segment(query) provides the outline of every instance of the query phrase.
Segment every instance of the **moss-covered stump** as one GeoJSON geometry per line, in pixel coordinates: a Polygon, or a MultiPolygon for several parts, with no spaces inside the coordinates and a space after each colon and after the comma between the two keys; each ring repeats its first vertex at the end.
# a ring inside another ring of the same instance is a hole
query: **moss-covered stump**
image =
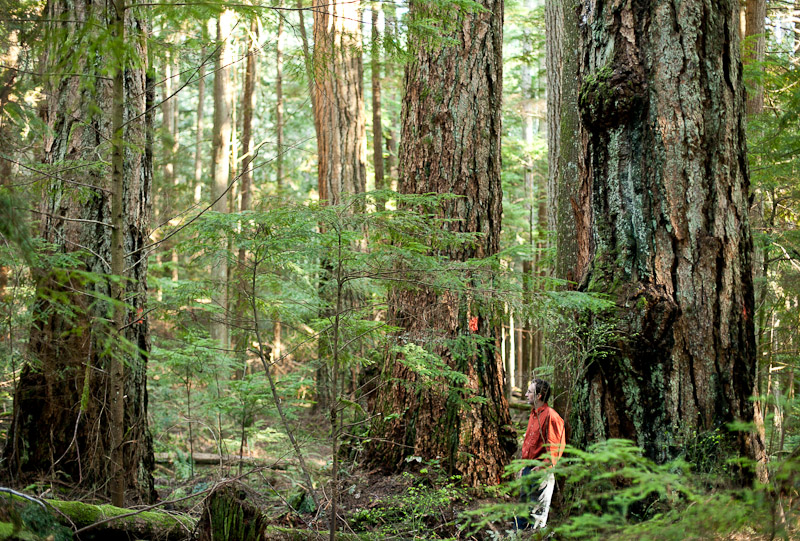
{"type": "MultiPolygon", "coordinates": [[[[232,482],[218,487],[207,497],[197,531],[197,541],[227,541],[231,540],[252,541],[316,541],[329,538],[329,532],[324,530],[300,529],[281,527],[269,524],[270,518],[252,501],[259,496],[243,484],[232,482]]],[[[342,533],[336,536],[339,541],[367,541],[375,538],[369,534],[361,535],[342,533]]]]}
{"type": "Polygon", "coordinates": [[[203,541],[226,541],[234,539],[245,541],[259,541],[264,539],[268,524],[268,520],[262,511],[248,500],[248,490],[245,486],[238,483],[227,483],[218,487],[210,494],[206,500],[198,529],[198,540],[203,541]]]}

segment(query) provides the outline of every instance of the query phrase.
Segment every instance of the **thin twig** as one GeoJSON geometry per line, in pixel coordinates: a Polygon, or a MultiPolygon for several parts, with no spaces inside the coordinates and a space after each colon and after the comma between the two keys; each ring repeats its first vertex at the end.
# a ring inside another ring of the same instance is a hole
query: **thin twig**
{"type": "Polygon", "coordinates": [[[8,493],[22,498],[30,501],[36,503],[46,510],[46,506],[44,502],[39,499],[22,493],[9,488],[4,487],[0,487],[0,492],[8,493]]]}

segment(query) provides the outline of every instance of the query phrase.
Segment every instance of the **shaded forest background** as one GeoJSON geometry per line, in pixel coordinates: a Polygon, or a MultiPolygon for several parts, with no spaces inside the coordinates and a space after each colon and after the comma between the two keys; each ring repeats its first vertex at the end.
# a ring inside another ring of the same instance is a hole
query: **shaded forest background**
{"type": "MultiPolygon", "coordinates": [[[[644,409],[624,381],[602,392],[606,433],[594,432],[589,385],[598,367],[622,366],[648,327],[633,330],[625,311],[644,313],[659,300],[654,292],[623,293],[607,253],[594,253],[597,275],[567,272],[564,228],[582,232],[577,204],[554,172],[552,62],[561,61],[562,89],[569,87],[569,61],[553,57],[553,5],[571,14],[571,2],[312,2],[277,0],[268,4],[21,1],[0,2],[0,403],[5,483],[40,498],[70,499],[130,506],[175,499],[174,508],[196,515],[219,480],[237,478],[269,525],[394,538],[503,538],[517,508],[516,453],[528,419],[522,396],[531,377],[555,380],[554,403],[581,431],[564,461],[551,522],[558,536],[581,538],[683,538],[687,528],[699,536],[791,537],[795,531],[799,429],[797,425],[800,309],[800,163],[800,6],[792,2],[750,1],[736,9],[743,67],[741,102],[746,139],[736,144],[749,178],[751,306],[737,312],[753,334],[752,393],[746,388],[748,418],[706,410],[680,435],[614,430],[609,411],[644,409]],[[741,434],[756,434],[762,454],[744,450],[741,434]],[[437,104],[452,105],[450,118],[435,114],[437,104]]],[[[561,148],[592,130],[612,132],[585,102],[602,103],[603,69],[586,60],[574,90],[581,128],[558,119],[561,148]]],[[[571,44],[568,28],[564,51],[590,46],[589,38],[571,44]]]]}

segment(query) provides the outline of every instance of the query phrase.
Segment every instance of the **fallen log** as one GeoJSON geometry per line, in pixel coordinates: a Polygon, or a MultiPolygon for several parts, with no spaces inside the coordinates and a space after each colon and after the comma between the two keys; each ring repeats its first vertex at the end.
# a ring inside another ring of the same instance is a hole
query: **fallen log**
{"type": "Polygon", "coordinates": [[[521,410],[526,411],[531,411],[531,405],[528,403],[518,402],[514,401],[510,401],[509,403],[509,407],[513,409],[521,410]]]}
{"type": "Polygon", "coordinates": [[[97,505],[76,501],[44,500],[34,499],[35,503],[31,503],[28,496],[11,495],[7,501],[6,515],[12,519],[11,523],[0,522],[0,538],[29,539],[60,539],[65,538],[58,528],[75,531],[81,541],[108,539],[157,539],[167,541],[182,541],[192,539],[197,520],[184,514],[173,514],[160,511],[148,510],[139,511],[120,508],[110,505],[97,505]]]}
{"type": "MultiPolygon", "coordinates": [[[[258,465],[269,465],[270,469],[285,470],[288,465],[291,465],[291,460],[285,460],[277,461],[269,458],[243,457],[236,455],[221,455],[213,453],[204,453],[196,452],[191,455],[194,463],[200,465],[211,465],[243,463],[258,465]]],[[[154,453],[155,462],[158,464],[172,464],[178,459],[178,455],[174,453],[154,453]]]]}
{"type": "Polygon", "coordinates": [[[65,526],[75,526],[80,533],[81,540],[99,539],[122,539],[130,537],[137,539],[161,539],[169,541],[180,541],[192,539],[197,520],[189,515],[152,510],[142,511],[121,508],[110,505],[97,505],[74,501],[46,500],[46,503],[57,510],[56,519],[65,526]]]}

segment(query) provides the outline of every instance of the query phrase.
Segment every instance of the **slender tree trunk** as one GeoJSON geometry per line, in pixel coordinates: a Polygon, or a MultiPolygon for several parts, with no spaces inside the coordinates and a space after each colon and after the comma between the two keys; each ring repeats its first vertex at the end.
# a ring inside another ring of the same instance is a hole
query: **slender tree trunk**
{"type": "MultiPolygon", "coordinates": [[[[609,293],[618,305],[613,316],[596,315],[597,323],[604,319],[616,326],[617,338],[610,342],[604,359],[587,359],[578,388],[569,390],[574,396],[573,439],[580,444],[615,437],[634,439],[651,458],[662,461],[675,456],[696,431],[714,430],[735,419],[752,422],[755,373],[754,311],[748,198],[748,179],[744,133],[744,91],[739,53],[738,2],[718,2],[712,10],[702,1],[661,0],[644,5],[580,4],[578,102],[561,99],[562,110],[579,106],[578,130],[565,130],[562,116],[561,134],[578,134],[578,190],[570,201],[575,215],[559,214],[559,229],[578,227],[576,251],[560,261],[561,277],[574,277],[582,290],[609,293]]],[[[737,437],[742,453],[763,456],[763,442],[747,434],[737,437]]],[[[558,197],[569,195],[559,186],[558,197]]]]}
{"type": "MultiPolygon", "coordinates": [[[[753,62],[761,64],[765,58],[766,42],[765,38],[766,0],[747,0],[745,11],[745,42],[743,50],[742,59],[745,64],[753,62]]],[[[748,116],[759,114],[764,110],[764,87],[759,81],[751,81],[749,85],[753,91],[747,93],[746,102],[746,112],[748,116]]]]}
{"type": "MultiPolygon", "coordinates": [[[[535,236],[536,232],[535,217],[536,204],[535,199],[533,160],[530,150],[533,146],[535,130],[534,103],[535,96],[532,87],[532,72],[529,58],[532,53],[530,39],[525,39],[523,46],[523,56],[527,58],[522,62],[521,71],[520,91],[523,102],[522,114],[523,118],[522,134],[526,149],[526,164],[524,176],[525,200],[525,206],[528,222],[528,239],[531,252],[530,259],[526,259],[522,264],[524,296],[526,304],[530,304],[533,299],[533,278],[535,254],[535,236]]],[[[534,348],[532,323],[528,317],[522,317],[520,323],[522,329],[521,344],[522,353],[518,361],[520,372],[526,381],[531,378],[531,370],[536,364],[533,359],[534,348]]],[[[526,0],[525,7],[530,10],[535,9],[535,0],[526,0]]]]}
{"type": "MultiPolygon", "coordinates": [[[[254,17],[250,26],[250,32],[247,42],[247,55],[242,104],[242,169],[239,181],[241,198],[240,211],[244,212],[251,209],[253,182],[251,167],[253,156],[253,121],[256,102],[256,95],[255,88],[258,75],[258,51],[256,50],[254,38],[258,36],[258,22],[254,17]]],[[[244,250],[240,250],[239,255],[240,262],[243,261],[244,250]]]]}
{"type": "MultiPolygon", "coordinates": [[[[45,82],[48,98],[43,115],[50,129],[44,143],[45,162],[50,165],[93,163],[93,167],[70,167],[43,190],[41,234],[59,252],[66,253],[82,262],[78,273],[52,268],[34,268],[37,286],[28,353],[33,362],[23,368],[14,399],[14,415],[3,457],[13,480],[19,483],[66,475],[74,486],[109,494],[115,503],[154,500],[152,440],[147,427],[146,357],[149,350],[148,322],[145,316],[147,258],[142,249],[147,244],[152,176],[152,118],[146,112],[153,102],[152,82],[141,67],[121,66],[118,58],[100,56],[92,62],[80,57],[76,72],[88,74],[87,78],[53,76],[45,82]],[[110,73],[112,81],[96,75],[110,73]],[[118,275],[122,280],[108,279],[108,275],[118,275]],[[88,187],[77,189],[74,181],[88,187]],[[110,171],[102,166],[111,161],[110,171]]],[[[136,10],[80,0],[76,2],[50,2],[46,19],[69,21],[46,26],[51,45],[43,59],[45,74],[76,51],[99,39],[94,21],[111,13],[111,35],[132,45],[138,58],[147,59],[144,25],[136,16],[136,10]]]]}
{"type": "MultiPolygon", "coordinates": [[[[390,179],[390,187],[395,186],[398,178],[397,149],[397,136],[393,121],[387,126],[386,135],[386,147],[387,157],[385,165],[385,172],[388,172],[390,179]]],[[[385,43],[394,43],[397,39],[397,33],[396,8],[393,0],[383,4],[382,8],[384,12],[385,28],[385,43]]],[[[385,79],[388,87],[387,100],[393,103],[395,99],[396,94],[393,89],[393,84],[395,69],[395,62],[392,57],[393,51],[389,51],[387,46],[383,48],[386,52],[385,71],[385,79]]]]}
{"type": "MultiPolygon", "coordinates": [[[[276,39],[276,72],[275,95],[276,102],[275,107],[276,149],[276,178],[275,189],[277,194],[282,194],[284,183],[284,117],[283,78],[283,49],[284,19],[281,14],[278,23],[278,27],[276,39]]],[[[277,4],[279,8],[283,6],[283,0],[279,0],[277,4]]]]}
{"type": "MultiPolygon", "coordinates": [[[[258,51],[256,47],[258,35],[258,20],[254,17],[251,21],[247,44],[245,75],[243,84],[242,113],[242,135],[241,140],[242,170],[239,176],[240,194],[239,211],[243,213],[251,209],[253,185],[253,178],[251,165],[253,158],[253,122],[256,103],[256,83],[258,75],[258,51]]],[[[248,300],[246,296],[244,287],[239,287],[236,296],[237,308],[232,316],[243,323],[235,325],[234,349],[241,355],[245,354],[250,340],[247,326],[242,320],[248,309],[248,300]]],[[[239,280],[246,279],[247,250],[240,246],[237,257],[237,265],[240,276],[239,280]]],[[[242,448],[246,440],[244,421],[242,427],[242,448]]],[[[247,369],[246,364],[241,377],[246,375],[247,369]]]]}
{"type": "MultiPolygon", "coordinates": [[[[204,138],[204,111],[205,89],[205,74],[206,76],[205,64],[201,64],[198,74],[198,86],[197,111],[194,164],[194,201],[195,205],[199,204],[202,198],[203,177],[202,164],[202,145],[204,138]]],[[[206,55],[206,51],[203,47],[200,54],[201,59],[205,61],[206,55]]]]}
{"type": "MultiPolygon", "coordinates": [[[[162,145],[164,154],[163,161],[163,169],[164,185],[170,187],[174,184],[175,172],[175,162],[174,146],[176,134],[173,119],[174,117],[172,109],[176,106],[176,98],[172,97],[174,84],[173,71],[173,63],[169,57],[170,53],[167,53],[163,62],[164,73],[163,96],[161,105],[162,119],[162,145]]],[[[177,54],[174,49],[170,54],[177,54]]],[[[166,212],[169,213],[173,209],[169,208],[166,212]]]]}
{"type": "MultiPolygon", "coordinates": [[[[284,19],[281,15],[279,21],[276,42],[276,90],[275,121],[277,153],[276,160],[276,181],[275,188],[276,192],[280,197],[284,190],[284,117],[283,76],[283,49],[284,19]]],[[[272,351],[273,363],[282,357],[282,327],[279,314],[276,313],[273,323],[273,346],[272,351]]],[[[278,6],[283,7],[283,0],[278,0],[278,6]]]]}
{"type": "MultiPolygon", "coordinates": [[[[442,204],[442,217],[455,220],[446,226],[456,231],[483,233],[474,245],[457,247],[444,254],[455,260],[489,257],[498,251],[501,221],[500,146],[501,129],[503,1],[485,0],[479,2],[486,11],[462,12],[456,30],[443,30],[444,36],[454,42],[418,44],[414,60],[407,66],[403,107],[400,192],[414,194],[453,193],[464,197],[442,204]]],[[[378,428],[384,442],[376,442],[371,450],[372,459],[392,469],[403,468],[405,457],[411,454],[430,459],[441,457],[448,466],[460,473],[467,484],[498,483],[517,444],[503,390],[503,368],[498,349],[499,330],[486,314],[477,314],[477,335],[495,340],[477,345],[474,353],[462,353],[447,344],[469,331],[470,303],[451,292],[439,293],[425,289],[396,291],[391,294],[388,322],[401,328],[405,340],[426,345],[450,366],[466,375],[465,391],[477,401],[453,401],[453,392],[419,384],[422,376],[390,358],[384,370],[389,381],[383,388],[378,403],[382,413],[399,415],[378,428]]],[[[411,2],[411,17],[453,17],[450,13],[421,2],[411,2]]]]}
{"type": "MultiPolygon", "coordinates": [[[[173,103],[171,108],[170,129],[172,142],[172,146],[170,154],[170,160],[172,164],[171,179],[171,185],[173,189],[170,208],[174,209],[183,203],[179,198],[180,190],[179,186],[180,180],[176,170],[177,166],[176,161],[180,151],[180,130],[179,126],[180,112],[178,94],[171,99],[173,103]]],[[[176,90],[180,85],[180,64],[177,52],[180,40],[180,32],[175,37],[175,51],[170,56],[172,63],[172,74],[174,78],[173,86],[176,90]]],[[[170,242],[171,248],[170,252],[171,258],[171,278],[173,282],[177,282],[179,278],[179,256],[173,242],[170,242]]],[[[175,214],[173,209],[170,214],[175,214]]]]}
{"type": "MultiPolygon", "coordinates": [[[[765,57],[765,31],[766,5],[765,0],[747,0],[745,8],[745,41],[742,53],[743,64],[764,62],[765,57]]],[[[767,274],[768,268],[763,247],[756,241],[753,251],[753,284],[762,284],[755,290],[755,306],[761,306],[767,292],[767,274]]],[[[752,90],[747,93],[745,105],[747,117],[761,114],[764,109],[764,87],[759,81],[752,81],[748,84],[752,90]]],[[[750,207],[750,216],[753,229],[758,231],[764,228],[763,191],[756,189],[753,195],[753,203],[750,207]]],[[[763,417],[763,405],[759,399],[753,402],[754,414],[754,422],[759,439],[766,440],[763,417]]],[[[757,325],[756,334],[756,351],[760,351],[764,345],[759,338],[763,335],[757,325]]],[[[761,377],[757,366],[755,395],[760,395],[759,384],[761,377]]],[[[762,481],[766,481],[766,468],[759,465],[758,474],[762,481]]],[[[763,318],[756,318],[756,324],[763,318]]]]}
{"type": "MultiPolygon", "coordinates": [[[[226,10],[219,17],[217,23],[217,39],[220,49],[215,63],[214,96],[213,156],[212,169],[213,183],[212,188],[213,210],[222,213],[228,213],[228,187],[230,180],[231,139],[232,133],[233,86],[231,82],[231,70],[233,62],[233,49],[231,41],[231,35],[233,27],[234,11],[226,10]]],[[[221,343],[223,347],[227,347],[229,341],[227,321],[228,304],[227,285],[227,276],[228,272],[227,257],[222,253],[212,270],[212,278],[215,282],[216,294],[213,299],[221,311],[211,326],[211,337],[221,343]]]]}
{"type": "Polygon", "coordinates": [[[315,81],[312,57],[303,13],[304,13],[303,0],[297,0],[296,4],[299,20],[299,28],[301,39],[305,69],[309,85],[309,92],[313,109],[315,105],[314,95],[315,93],[315,81]]]}
{"type": "MultiPolygon", "coordinates": [[[[373,2],[371,20],[372,24],[371,65],[372,105],[373,140],[373,159],[375,178],[375,190],[381,190],[386,188],[384,176],[383,141],[383,133],[381,109],[380,55],[380,34],[378,28],[378,2],[373,2]]],[[[384,202],[381,198],[378,203],[378,210],[384,210],[384,202]]]]}
{"type": "MultiPolygon", "coordinates": [[[[164,60],[164,74],[163,97],[161,105],[162,117],[162,145],[164,153],[163,162],[163,185],[162,192],[163,204],[158,206],[166,217],[170,217],[174,214],[176,207],[177,188],[176,161],[179,150],[178,122],[179,112],[177,95],[173,95],[179,84],[178,41],[177,37],[169,42],[173,47],[164,60]]],[[[173,281],[178,281],[178,252],[174,249],[173,242],[168,242],[161,245],[161,249],[170,253],[170,271],[173,281]]]]}

